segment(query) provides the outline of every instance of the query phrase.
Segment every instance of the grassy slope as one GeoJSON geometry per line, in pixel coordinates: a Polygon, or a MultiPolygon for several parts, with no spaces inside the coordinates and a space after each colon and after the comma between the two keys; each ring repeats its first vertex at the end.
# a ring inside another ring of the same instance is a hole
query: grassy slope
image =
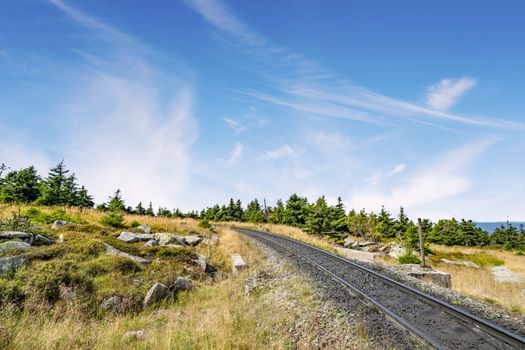
{"type": "MultiPolygon", "coordinates": [[[[298,318],[309,320],[305,324],[315,324],[316,300],[307,281],[299,277],[290,277],[268,287],[262,286],[248,296],[244,294],[247,281],[260,274],[265,275],[269,265],[258,251],[236,232],[222,228],[218,229],[219,242],[214,245],[201,244],[189,253],[204,254],[209,262],[225,272],[216,278],[192,273],[192,266],[179,256],[164,257],[145,268],[119,270],[112,259],[103,254],[84,249],[87,242],[111,240],[116,245],[114,238],[121,231],[99,225],[102,214],[92,210],[81,212],[69,209],[67,214],[76,215],[85,223],[75,227],[67,227],[59,231],[65,235],[65,243],[48,247],[33,248],[33,255],[40,255],[24,273],[32,276],[37,270],[41,287],[53,280],[52,274],[58,271],[40,269],[47,264],[62,266],[73,259],[85,274],[86,264],[103,271],[90,278],[92,286],[82,297],[74,300],[43,301],[41,291],[30,289],[28,280],[18,275],[0,279],[0,283],[18,282],[26,295],[25,310],[4,303],[0,309],[0,348],[5,349],[248,349],[279,349],[290,348],[288,333],[298,318]],[[152,309],[141,311],[134,309],[118,314],[101,313],[98,306],[103,297],[117,293],[139,303],[147,289],[155,281],[159,280],[167,283],[180,274],[189,276],[195,281],[196,289],[180,293],[152,309]],[[228,274],[230,267],[229,256],[233,253],[240,253],[248,263],[248,268],[238,276],[228,274]],[[286,293],[296,303],[284,313],[275,300],[275,294],[286,293]],[[124,337],[125,332],[145,329],[147,335],[140,339],[124,337]],[[65,250],[65,253],[41,259],[49,249],[65,250]]],[[[137,221],[151,226],[154,231],[162,231],[187,233],[196,231],[208,235],[194,220],[185,220],[129,216],[125,222],[137,221]]],[[[3,206],[0,210],[0,218],[7,218],[15,207],[3,206]]],[[[132,252],[142,255],[149,253],[136,244],[127,247],[132,252]]],[[[49,225],[44,225],[43,230],[52,233],[49,225]]]]}

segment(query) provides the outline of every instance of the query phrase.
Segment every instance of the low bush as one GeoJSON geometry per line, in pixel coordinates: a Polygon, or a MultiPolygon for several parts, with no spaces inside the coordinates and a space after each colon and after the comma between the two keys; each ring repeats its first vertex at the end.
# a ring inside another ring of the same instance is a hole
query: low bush
{"type": "Polygon", "coordinates": [[[187,247],[152,247],[148,248],[148,252],[153,252],[156,257],[163,258],[177,258],[182,261],[189,261],[192,259],[196,259],[197,255],[193,252],[191,248],[187,247]]]}
{"type": "Polygon", "coordinates": [[[136,221],[138,220],[133,220],[129,225],[130,227],[135,228],[139,226],[140,226],[140,222],[136,221]]]}
{"type": "Polygon", "coordinates": [[[41,209],[34,207],[30,207],[24,211],[23,215],[29,217],[32,221],[37,222],[44,224],[50,224],[57,220],[67,221],[67,222],[80,224],[84,222],[79,215],[69,214],[63,209],[55,209],[51,211],[42,211],[41,209]]]}
{"type": "Polygon", "coordinates": [[[74,241],[59,245],[57,244],[49,246],[43,246],[32,249],[27,253],[28,260],[51,260],[51,259],[63,257],[68,254],[77,254],[84,258],[97,256],[105,250],[102,239],[93,239],[83,240],[79,239],[78,241],[74,241]]]}
{"type": "Polygon", "coordinates": [[[125,274],[133,273],[141,271],[142,267],[134,261],[124,257],[114,256],[102,256],[95,259],[84,263],[80,265],[80,269],[89,275],[94,276],[105,274],[111,272],[119,272],[125,274]]]}
{"type": "Polygon", "coordinates": [[[399,257],[399,260],[400,264],[420,264],[421,262],[420,258],[410,252],[407,253],[399,257]]]}
{"type": "Polygon", "coordinates": [[[21,285],[20,281],[16,280],[9,280],[0,278],[0,307],[9,304],[18,304],[22,302],[24,298],[24,294],[21,285]]]}
{"type": "Polygon", "coordinates": [[[106,225],[117,228],[121,228],[125,227],[124,222],[124,217],[122,214],[115,212],[110,212],[110,213],[102,217],[100,221],[103,225],[106,225]]]}

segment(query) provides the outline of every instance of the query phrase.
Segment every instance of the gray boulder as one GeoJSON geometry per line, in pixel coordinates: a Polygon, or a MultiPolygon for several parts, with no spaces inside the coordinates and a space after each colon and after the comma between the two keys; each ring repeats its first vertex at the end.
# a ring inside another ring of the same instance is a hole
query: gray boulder
{"type": "Polygon", "coordinates": [[[32,237],[32,234],[27,233],[19,231],[3,231],[1,232],[0,233],[0,239],[12,239],[16,238],[24,240],[29,238],[32,237]]]}
{"type": "Polygon", "coordinates": [[[8,241],[1,244],[0,245],[0,254],[7,254],[15,252],[25,251],[29,249],[31,246],[30,244],[24,242],[14,241],[8,241]]]}
{"type": "Polygon", "coordinates": [[[403,247],[394,242],[393,242],[391,243],[390,244],[390,249],[388,255],[392,257],[392,258],[399,259],[399,257],[406,254],[407,252],[407,250],[403,247]]]}
{"type": "Polygon", "coordinates": [[[172,244],[181,245],[185,246],[186,244],[184,241],[184,237],[171,233],[161,232],[163,233],[157,233],[153,236],[158,240],[160,246],[164,246],[172,244]]]}
{"type": "Polygon", "coordinates": [[[168,287],[161,283],[155,283],[150,289],[147,293],[143,301],[143,308],[146,308],[160,301],[165,298],[169,295],[169,291],[168,287]]]}
{"type": "Polygon", "coordinates": [[[194,246],[198,244],[202,241],[202,238],[198,236],[184,236],[183,239],[186,244],[192,246],[194,246]]]}
{"type": "Polygon", "coordinates": [[[68,225],[69,223],[70,222],[59,220],[57,220],[53,223],[52,228],[53,229],[59,229],[63,227],[68,225]]]}
{"type": "Polygon", "coordinates": [[[159,244],[158,240],[152,239],[148,241],[142,246],[145,247],[151,247],[158,246],[159,244]]]}
{"type": "Polygon", "coordinates": [[[139,240],[136,234],[131,232],[122,232],[118,237],[118,239],[124,242],[129,243],[134,243],[139,241],[139,240]]]}
{"type": "Polygon", "coordinates": [[[148,241],[153,239],[156,237],[152,234],[144,233],[139,233],[141,234],[136,234],[136,236],[139,240],[140,241],[148,241]]]}
{"type": "Polygon", "coordinates": [[[124,257],[132,260],[138,263],[143,264],[149,264],[151,261],[147,259],[141,257],[135,256],[125,252],[121,251],[106,243],[104,243],[104,245],[108,254],[111,255],[124,257]]]}
{"type": "Polygon", "coordinates": [[[232,266],[232,270],[233,274],[237,274],[241,271],[246,267],[246,264],[240,254],[234,254],[231,256],[232,266]]]}
{"type": "Polygon", "coordinates": [[[104,310],[114,312],[118,311],[121,306],[122,302],[122,298],[119,296],[115,295],[104,299],[103,300],[100,305],[100,308],[104,310]]]}
{"type": "Polygon", "coordinates": [[[51,239],[45,236],[38,234],[35,237],[34,241],[39,244],[45,245],[49,245],[54,243],[54,240],[51,239]]]}
{"type": "Polygon", "coordinates": [[[189,290],[193,288],[193,283],[188,279],[184,277],[180,276],[179,275],[173,285],[173,287],[174,291],[185,290],[189,290]]]}
{"type": "Polygon", "coordinates": [[[347,248],[351,246],[356,242],[353,238],[349,237],[347,237],[344,242],[343,245],[346,249],[347,248]]]}
{"type": "Polygon", "coordinates": [[[205,257],[199,254],[197,259],[192,259],[192,261],[195,265],[199,267],[201,273],[203,273],[206,271],[207,263],[205,257]]]}
{"type": "Polygon", "coordinates": [[[20,268],[29,264],[29,262],[28,258],[24,255],[20,255],[16,256],[3,258],[0,258],[0,275],[8,274],[14,272],[20,268]]]}

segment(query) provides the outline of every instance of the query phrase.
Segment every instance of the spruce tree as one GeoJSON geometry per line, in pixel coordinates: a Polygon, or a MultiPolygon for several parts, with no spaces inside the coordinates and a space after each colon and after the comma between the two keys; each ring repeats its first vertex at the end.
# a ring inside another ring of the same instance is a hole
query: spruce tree
{"type": "Polygon", "coordinates": [[[75,205],[80,207],[83,208],[91,208],[94,206],[93,197],[89,195],[87,191],[84,186],[81,186],[76,195],[76,201],[75,205]]]}
{"type": "Polygon", "coordinates": [[[150,202],[145,214],[149,216],[155,216],[154,210],[153,209],[152,202],[150,202]]]}
{"type": "Polygon", "coordinates": [[[321,196],[311,208],[308,214],[305,225],[305,230],[310,233],[321,235],[330,233],[331,229],[331,221],[329,213],[329,208],[326,201],[324,196],[321,196]]]}
{"type": "Polygon", "coordinates": [[[40,178],[37,173],[36,169],[32,166],[17,171],[10,171],[2,181],[2,186],[0,189],[0,200],[6,202],[26,203],[35,201],[40,195],[40,178]]]}
{"type": "Polygon", "coordinates": [[[124,202],[122,198],[121,191],[122,190],[118,189],[117,190],[113,196],[109,198],[108,206],[107,206],[109,211],[114,212],[122,212],[126,211],[126,207],[124,202]]]}
{"type": "Polygon", "coordinates": [[[275,208],[273,208],[273,209],[269,215],[268,220],[271,223],[278,224],[282,224],[284,220],[284,213],[285,209],[283,203],[281,199],[279,199],[275,208]]]}
{"type": "Polygon", "coordinates": [[[142,202],[139,202],[135,209],[135,213],[139,215],[145,215],[146,213],[146,209],[143,207],[142,202]]]}
{"type": "Polygon", "coordinates": [[[46,179],[42,183],[41,195],[38,200],[40,204],[49,205],[61,205],[68,204],[68,200],[67,191],[70,187],[70,185],[65,185],[68,180],[67,174],[70,172],[66,168],[63,160],[55,166],[56,167],[51,168],[46,179]]]}
{"type": "Polygon", "coordinates": [[[263,216],[261,207],[257,199],[254,199],[253,201],[249,203],[245,212],[245,220],[249,222],[255,223],[259,223],[264,222],[264,216],[263,216]]]}
{"type": "Polygon", "coordinates": [[[287,200],[283,219],[283,223],[294,226],[302,227],[305,223],[308,216],[309,206],[307,198],[300,197],[296,194],[292,194],[288,200],[287,200]]]}

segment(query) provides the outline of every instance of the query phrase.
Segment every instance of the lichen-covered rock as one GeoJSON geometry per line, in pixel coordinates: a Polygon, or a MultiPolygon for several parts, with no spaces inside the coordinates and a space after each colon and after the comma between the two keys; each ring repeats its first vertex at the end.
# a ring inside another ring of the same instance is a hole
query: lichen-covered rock
{"type": "Polygon", "coordinates": [[[172,244],[181,245],[185,246],[186,244],[184,241],[184,237],[171,233],[164,232],[160,233],[156,233],[154,236],[158,241],[160,246],[164,246],[172,244]]]}
{"type": "Polygon", "coordinates": [[[0,254],[7,254],[25,251],[29,249],[32,246],[29,244],[24,242],[14,241],[8,241],[1,244],[0,245],[0,254]]]}
{"type": "Polygon", "coordinates": [[[59,229],[70,224],[69,222],[60,220],[57,220],[53,223],[52,228],[53,229],[59,229]]]}
{"type": "Polygon", "coordinates": [[[390,249],[388,255],[392,257],[392,258],[399,259],[399,257],[406,254],[407,252],[407,250],[403,247],[394,242],[390,244],[390,249]]]}
{"type": "Polygon", "coordinates": [[[117,238],[122,241],[128,243],[134,243],[139,241],[139,240],[136,234],[131,232],[122,232],[117,238]]]}
{"type": "Polygon", "coordinates": [[[14,272],[20,268],[29,264],[29,262],[28,258],[24,255],[20,255],[16,256],[3,258],[0,258],[0,275],[8,274],[14,272]]]}
{"type": "Polygon", "coordinates": [[[109,255],[121,256],[127,258],[128,258],[138,263],[143,264],[149,264],[151,261],[147,259],[141,257],[135,256],[125,252],[121,251],[114,247],[106,243],[104,243],[106,250],[109,255]]]}
{"type": "Polygon", "coordinates": [[[122,298],[118,295],[114,295],[104,299],[103,300],[100,305],[100,308],[104,310],[114,312],[118,311],[121,307],[122,302],[122,298]]]}
{"type": "Polygon", "coordinates": [[[180,276],[179,275],[173,285],[173,290],[175,291],[184,290],[188,290],[192,289],[193,285],[193,283],[188,279],[184,277],[180,276]]]}
{"type": "Polygon", "coordinates": [[[185,236],[184,235],[183,240],[187,245],[194,246],[198,244],[202,241],[202,238],[198,236],[185,236]]]}
{"type": "Polygon", "coordinates": [[[233,274],[237,274],[241,271],[246,267],[246,264],[243,259],[239,254],[234,254],[231,256],[232,266],[232,270],[233,274]]]}
{"type": "Polygon", "coordinates": [[[31,234],[19,231],[3,231],[1,232],[0,233],[0,239],[12,239],[16,238],[21,239],[23,240],[28,239],[33,235],[31,234]]]}
{"type": "Polygon", "coordinates": [[[34,242],[43,245],[49,245],[54,243],[54,239],[53,241],[52,239],[40,234],[37,234],[35,237],[34,242]]]}
{"type": "Polygon", "coordinates": [[[143,301],[143,308],[146,308],[160,301],[165,298],[169,295],[169,291],[168,287],[161,283],[155,283],[150,289],[147,293],[143,301]]]}
{"type": "Polygon", "coordinates": [[[355,243],[357,242],[351,237],[347,237],[344,242],[343,245],[346,249],[347,248],[351,246],[355,243]]]}
{"type": "Polygon", "coordinates": [[[141,232],[147,233],[151,233],[151,229],[149,225],[142,224],[137,227],[139,229],[143,231],[141,232]]]}

